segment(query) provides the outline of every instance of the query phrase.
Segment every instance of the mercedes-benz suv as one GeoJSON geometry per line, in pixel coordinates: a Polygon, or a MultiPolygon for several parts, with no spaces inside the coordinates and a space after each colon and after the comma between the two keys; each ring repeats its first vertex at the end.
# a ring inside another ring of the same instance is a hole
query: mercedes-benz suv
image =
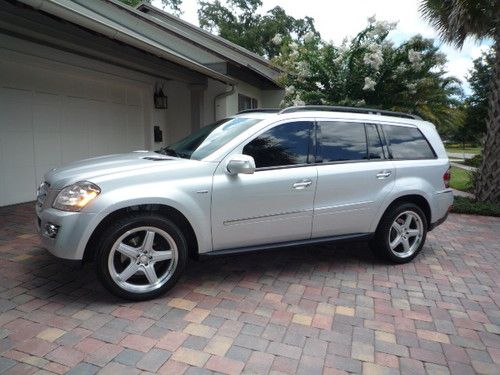
{"type": "Polygon", "coordinates": [[[190,257],[217,255],[342,240],[367,240],[376,253],[395,263],[411,261],[422,249],[428,232],[445,220],[454,197],[448,185],[450,177],[448,158],[435,126],[412,115],[359,108],[308,106],[274,110],[247,111],[202,128],[181,141],[154,152],[138,151],[132,153],[99,157],[72,163],[48,172],[38,190],[36,209],[38,227],[43,245],[56,257],[87,262],[94,261],[97,273],[105,286],[117,296],[138,300],[155,297],[172,287],[180,277],[190,257]]]}

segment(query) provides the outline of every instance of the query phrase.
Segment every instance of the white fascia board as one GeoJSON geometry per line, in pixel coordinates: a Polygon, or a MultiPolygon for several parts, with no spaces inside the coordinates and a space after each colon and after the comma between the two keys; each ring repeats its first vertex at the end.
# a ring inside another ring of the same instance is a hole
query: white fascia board
{"type": "Polygon", "coordinates": [[[141,32],[141,20],[126,12],[117,12],[116,10],[107,8],[105,2],[97,0],[72,1],[70,0],[19,0],[19,1],[36,9],[53,15],[86,28],[100,33],[111,39],[117,40],[134,47],[153,54],[166,60],[173,62],[219,81],[229,84],[236,84],[235,80],[229,77],[207,68],[199,63],[179,54],[158,42],[153,40],[141,32]],[[128,26],[123,26],[125,22],[128,26]],[[133,25],[136,29],[132,29],[133,25]]]}

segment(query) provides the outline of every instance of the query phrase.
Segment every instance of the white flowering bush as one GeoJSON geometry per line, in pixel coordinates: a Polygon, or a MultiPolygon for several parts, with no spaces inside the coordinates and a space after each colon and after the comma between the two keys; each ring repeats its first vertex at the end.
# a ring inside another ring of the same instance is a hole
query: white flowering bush
{"type": "Polygon", "coordinates": [[[287,73],[281,79],[286,88],[283,106],[289,105],[316,104],[363,106],[415,113],[445,128],[457,120],[453,110],[457,102],[457,96],[461,94],[460,87],[456,79],[447,77],[445,69],[446,59],[433,44],[432,40],[416,36],[399,45],[394,45],[387,37],[397,24],[384,21],[377,21],[375,17],[370,17],[366,28],[352,39],[346,39],[339,45],[324,41],[316,34],[306,35],[301,39],[282,44],[280,54],[274,59],[275,63],[283,67],[287,73]]]}

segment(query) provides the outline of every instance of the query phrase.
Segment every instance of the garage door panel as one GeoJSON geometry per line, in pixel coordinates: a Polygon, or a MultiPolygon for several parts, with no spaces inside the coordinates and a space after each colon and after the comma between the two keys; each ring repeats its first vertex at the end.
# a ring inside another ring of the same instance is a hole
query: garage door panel
{"type": "Polygon", "coordinates": [[[79,69],[60,71],[58,64],[46,60],[43,66],[38,62],[32,62],[28,56],[19,55],[19,63],[0,61],[0,206],[33,200],[37,186],[47,171],[55,167],[77,160],[105,154],[126,152],[144,148],[144,111],[142,101],[146,91],[146,87],[118,77],[79,69]]]}
{"type": "Polygon", "coordinates": [[[0,134],[5,131],[30,132],[32,131],[32,92],[28,91],[6,88],[0,88],[0,134]]]}
{"type": "Polygon", "coordinates": [[[81,133],[70,133],[64,132],[61,134],[62,154],[62,164],[71,162],[82,159],[86,159],[90,156],[89,151],[89,141],[87,132],[81,133]]]}
{"type": "Polygon", "coordinates": [[[3,178],[4,200],[3,204],[5,205],[34,200],[35,198],[36,185],[35,174],[33,166],[25,167],[5,168],[3,172],[3,178]]]}
{"type": "Polygon", "coordinates": [[[35,133],[54,132],[59,132],[61,129],[61,121],[62,103],[61,99],[58,95],[36,92],[34,95],[33,118],[33,128],[35,133]]]}
{"type": "Polygon", "coordinates": [[[57,166],[61,164],[61,137],[60,133],[56,132],[46,133],[35,133],[34,141],[35,159],[35,165],[48,164],[57,166]]]}
{"type": "Polygon", "coordinates": [[[131,150],[135,150],[144,148],[144,132],[143,119],[140,113],[138,113],[137,109],[133,107],[127,107],[127,134],[129,145],[131,150]]]}
{"type": "Polygon", "coordinates": [[[28,132],[4,132],[1,139],[2,145],[2,164],[4,168],[8,169],[24,167],[34,168],[34,162],[33,134],[28,132]]]}

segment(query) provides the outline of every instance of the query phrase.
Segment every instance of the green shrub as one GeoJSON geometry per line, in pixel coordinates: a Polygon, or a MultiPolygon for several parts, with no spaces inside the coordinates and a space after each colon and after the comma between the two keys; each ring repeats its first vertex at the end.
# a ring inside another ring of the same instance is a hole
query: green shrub
{"type": "Polygon", "coordinates": [[[452,212],[456,213],[467,214],[490,216],[500,217],[500,203],[491,203],[475,202],[473,199],[464,197],[455,197],[452,209],[452,212]]]}

